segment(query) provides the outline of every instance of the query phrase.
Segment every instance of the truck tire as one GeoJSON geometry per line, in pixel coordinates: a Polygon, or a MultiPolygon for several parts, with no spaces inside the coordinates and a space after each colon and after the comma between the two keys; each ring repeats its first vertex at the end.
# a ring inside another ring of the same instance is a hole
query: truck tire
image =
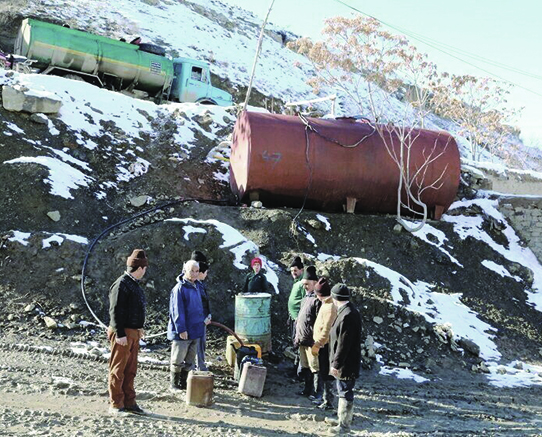
{"type": "Polygon", "coordinates": [[[139,43],[139,49],[143,51],[161,56],[165,56],[166,52],[166,50],[162,47],[152,44],[145,43],[141,43],[140,45],[139,43]]]}

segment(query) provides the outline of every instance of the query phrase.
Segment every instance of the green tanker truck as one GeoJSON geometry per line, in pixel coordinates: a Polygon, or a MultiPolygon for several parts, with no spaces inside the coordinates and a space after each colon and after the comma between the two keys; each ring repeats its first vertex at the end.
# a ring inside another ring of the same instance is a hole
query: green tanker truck
{"type": "Polygon", "coordinates": [[[210,79],[210,67],[208,63],[187,58],[169,59],[162,48],[148,44],[136,44],[104,37],[65,27],[32,19],[25,19],[22,23],[15,42],[15,54],[23,56],[34,61],[33,67],[39,69],[42,74],[53,74],[71,78],[82,79],[96,85],[114,90],[120,90],[144,92],[158,101],[195,102],[228,106],[232,104],[232,96],[228,93],[212,86],[210,79]]]}

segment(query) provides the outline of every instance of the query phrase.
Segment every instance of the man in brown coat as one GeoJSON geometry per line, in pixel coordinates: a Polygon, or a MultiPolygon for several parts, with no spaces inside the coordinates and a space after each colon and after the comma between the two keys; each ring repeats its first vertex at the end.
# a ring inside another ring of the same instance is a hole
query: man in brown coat
{"type": "Polygon", "coordinates": [[[134,381],[137,370],[137,362],[139,347],[139,341],[143,336],[143,328],[145,320],[146,299],[143,291],[138,282],[146,273],[148,262],[145,252],[141,249],[135,249],[127,260],[127,270],[111,286],[109,295],[110,303],[110,323],[107,334],[111,344],[111,355],[109,361],[109,390],[111,406],[109,410],[112,415],[122,415],[128,413],[143,413],[142,409],[136,404],[136,395],[134,387],[134,381]]]}
{"type": "Polygon", "coordinates": [[[315,287],[315,292],[318,299],[322,304],[318,313],[314,327],[313,335],[314,343],[312,347],[312,355],[318,356],[319,366],[319,372],[318,376],[323,384],[323,398],[316,398],[313,402],[317,404],[319,409],[333,409],[333,385],[334,377],[329,375],[330,371],[329,360],[329,338],[330,330],[337,316],[337,309],[333,303],[330,286],[326,278],[320,278],[315,287]]]}

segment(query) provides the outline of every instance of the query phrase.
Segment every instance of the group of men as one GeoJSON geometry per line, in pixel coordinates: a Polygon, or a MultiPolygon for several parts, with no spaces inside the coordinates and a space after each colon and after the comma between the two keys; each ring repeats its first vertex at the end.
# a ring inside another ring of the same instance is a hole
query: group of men
{"type": "MultiPolygon", "coordinates": [[[[144,293],[139,283],[147,271],[148,261],[144,250],[136,248],[127,259],[127,270],[114,282],[110,289],[110,322],[107,334],[111,344],[111,354],[109,362],[109,372],[110,414],[117,415],[132,413],[143,413],[142,409],[137,405],[134,384],[137,368],[137,360],[139,348],[139,340],[143,338],[143,328],[145,320],[146,302],[144,293]]],[[[208,296],[203,282],[207,277],[209,265],[205,256],[200,251],[194,251],[190,260],[184,263],[183,270],[171,292],[170,299],[167,338],[172,342],[170,368],[170,390],[174,392],[186,389],[188,374],[193,367],[203,371],[207,370],[205,362],[205,349],[206,327],[211,321],[211,314],[208,296]]]]}
{"type": "Polygon", "coordinates": [[[295,363],[295,371],[305,385],[299,395],[307,396],[321,409],[334,409],[333,380],[339,397],[337,412],[339,420],[331,422],[337,426],[336,431],[348,430],[352,422],[355,380],[359,375],[361,356],[361,323],[360,314],[350,300],[351,295],[348,286],[340,283],[331,287],[326,277],[318,277],[315,266],[305,267],[300,257],[296,256],[289,266],[294,282],[288,301],[289,321],[294,348],[298,348],[299,361],[295,363]]]}
{"type": "MultiPolygon", "coordinates": [[[[347,430],[352,423],[355,379],[359,376],[361,357],[361,321],[359,313],[350,300],[350,289],[345,285],[340,283],[331,287],[327,279],[318,275],[314,266],[305,267],[299,256],[291,261],[290,270],[294,283],[288,301],[288,308],[293,344],[299,351],[298,374],[305,385],[300,394],[310,398],[320,409],[334,409],[333,380],[339,397],[337,412],[339,418],[335,422],[337,431],[347,430]]],[[[144,413],[137,404],[134,384],[137,368],[137,358],[145,320],[146,302],[145,295],[139,283],[147,271],[148,261],[144,250],[136,248],[127,259],[127,269],[110,287],[110,323],[107,334],[111,344],[111,354],[109,362],[109,389],[111,405],[110,412],[117,415],[133,412],[144,413]]],[[[183,270],[171,292],[170,298],[167,337],[172,343],[170,369],[170,390],[175,391],[186,389],[188,374],[195,364],[198,370],[207,370],[205,363],[205,347],[206,327],[211,321],[209,300],[204,284],[209,268],[206,257],[200,251],[194,251],[190,260],[184,263],[183,270]]],[[[256,257],[252,263],[252,268],[261,266],[261,261],[256,257]]]]}

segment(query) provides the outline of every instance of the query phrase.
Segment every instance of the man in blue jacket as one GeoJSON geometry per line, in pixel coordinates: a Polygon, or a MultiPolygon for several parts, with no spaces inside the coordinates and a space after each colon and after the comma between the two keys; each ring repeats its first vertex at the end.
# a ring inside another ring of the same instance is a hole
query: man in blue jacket
{"type": "Polygon", "coordinates": [[[201,284],[197,281],[199,272],[199,265],[197,261],[189,260],[183,265],[183,272],[177,279],[177,283],[171,292],[170,298],[168,327],[167,338],[172,341],[170,372],[170,390],[175,391],[186,389],[186,384],[188,373],[193,367],[199,342],[204,333],[204,314],[201,296],[201,284]]]}

